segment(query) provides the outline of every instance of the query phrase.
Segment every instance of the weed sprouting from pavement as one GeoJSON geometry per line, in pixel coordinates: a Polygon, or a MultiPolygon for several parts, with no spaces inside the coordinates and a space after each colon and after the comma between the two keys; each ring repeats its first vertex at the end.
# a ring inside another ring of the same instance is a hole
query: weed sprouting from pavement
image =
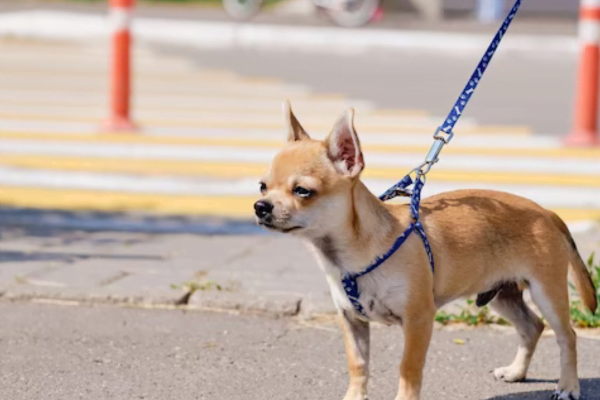
{"type": "Polygon", "coordinates": [[[437,313],[435,317],[435,320],[443,325],[462,323],[471,326],[475,326],[489,324],[507,325],[509,323],[504,319],[492,314],[487,306],[479,307],[481,308],[476,307],[474,300],[470,299],[467,302],[467,306],[462,309],[460,313],[448,313],[442,310],[437,313]]]}
{"type": "Polygon", "coordinates": [[[181,284],[171,284],[171,288],[177,290],[183,290],[190,295],[197,291],[223,291],[232,292],[238,290],[240,285],[239,282],[231,280],[225,284],[221,284],[207,279],[208,271],[199,271],[194,274],[194,278],[181,284]]]}

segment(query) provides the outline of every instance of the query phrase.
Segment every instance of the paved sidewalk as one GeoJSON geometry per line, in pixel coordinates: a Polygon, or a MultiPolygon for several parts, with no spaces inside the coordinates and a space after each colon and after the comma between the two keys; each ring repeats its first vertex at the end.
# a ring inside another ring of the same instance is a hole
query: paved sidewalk
{"type": "Polygon", "coordinates": [[[263,234],[259,229],[252,235],[218,235],[214,236],[144,232],[86,231],[30,225],[8,226],[4,222],[0,230],[0,290],[5,298],[53,298],[89,302],[116,303],[173,304],[181,302],[209,308],[241,309],[279,315],[326,313],[333,311],[326,283],[311,256],[300,242],[288,237],[263,234]],[[190,300],[185,296],[190,290],[184,284],[195,282],[199,289],[190,300]]]}
{"type": "MultiPolygon", "coordinates": [[[[163,220],[149,217],[146,223],[136,225],[144,216],[120,216],[84,213],[29,212],[30,218],[14,218],[15,213],[5,209],[0,214],[0,291],[5,299],[50,298],[86,302],[160,304],[188,303],[198,307],[259,312],[274,315],[311,315],[334,312],[325,278],[302,242],[288,236],[267,234],[249,224],[220,222],[177,218],[163,220]],[[196,292],[189,298],[189,287],[181,288],[192,281],[196,292]]],[[[600,249],[600,226],[574,235],[584,257],[600,249]]]]}

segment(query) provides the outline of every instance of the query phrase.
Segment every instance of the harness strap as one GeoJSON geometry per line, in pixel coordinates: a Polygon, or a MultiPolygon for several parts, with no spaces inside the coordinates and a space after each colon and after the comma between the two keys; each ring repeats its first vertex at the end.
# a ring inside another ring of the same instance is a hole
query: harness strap
{"type": "Polygon", "coordinates": [[[357,282],[357,278],[361,277],[372,271],[378,267],[396,252],[396,251],[406,240],[415,228],[415,223],[411,223],[409,227],[398,237],[391,249],[382,256],[377,258],[376,261],[364,270],[358,273],[346,273],[342,278],[342,285],[348,298],[358,312],[364,316],[366,316],[364,309],[359,301],[360,294],[357,282]]]}
{"type": "Polygon", "coordinates": [[[411,196],[411,191],[406,188],[414,183],[409,173],[401,180],[381,195],[379,199],[384,202],[398,196],[411,196]]]}
{"type": "MultiPolygon", "coordinates": [[[[342,285],[348,298],[356,310],[365,317],[364,309],[359,301],[360,293],[358,287],[357,279],[369,273],[377,268],[394,254],[408,238],[413,231],[416,231],[418,235],[422,240],[431,266],[432,274],[434,270],[434,261],[432,252],[424,230],[419,220],[419,207],[421,191],[424,185],[424,180],[419,177],[414,183],[410,205],[411,214],[413,221],[409,226],[396,240],[392,246],[386,253],[381,256],[376,257],[375,261],[362,271],[355,273],[348,272],[342,278],[342,285]]],[[[412,179],[408,174],[402,181],[397,184],[399,189],[404,189],[413,183],[412,179]]]]}

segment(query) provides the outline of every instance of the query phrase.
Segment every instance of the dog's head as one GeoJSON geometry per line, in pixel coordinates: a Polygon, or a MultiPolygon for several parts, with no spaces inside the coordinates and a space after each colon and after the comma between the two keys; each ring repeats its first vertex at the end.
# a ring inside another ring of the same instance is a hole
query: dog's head
{"type": "Polygon", "coordinates": [[[259,184],[263,198],[254,204],[257,222],[272,230],[282,232],[293,232],[306,237],[316,237],[335,229],[340,229],[351,216],[352,204],[352,191],[364,167],[364,163],[359,141],[353,125],[354,110],[349,109],[342,114],[325,140],[319,141],[311,139],[295,117],[287,101],[284,108],[288,138],[287,144],[275,157],[269,169],[259,184]]]}

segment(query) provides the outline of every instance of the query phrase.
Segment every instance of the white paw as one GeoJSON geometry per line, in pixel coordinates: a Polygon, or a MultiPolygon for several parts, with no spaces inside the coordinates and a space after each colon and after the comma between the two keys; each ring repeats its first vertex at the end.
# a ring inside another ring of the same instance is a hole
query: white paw
{"type": "Polygon", "coordinates": [[[343,400],[368,400],[368,397],[366,392],[362,389],[354,388],[350,388],[346,394],[343,400]]]}
{"type": "Polygon", "coordinates": [[[579,390],[572,391],[564,390],[556,390],[552,395],[550,399],[551,400],[579,400],[580,398],[580,394],[579,390]]]}
{"type": "Polygon", "coordinates": [[[368,400],[368,398],[367,394],[350,394],[350,393],[346,395],[343,400],[368,400]]]}
{"type": "Polygon", "coordinates": [[[519,368],[512,365],[504,367],[496,368],[493,372],[494,377],[498,380],[502,380],[506,382],[519,382],[524,380],[526,376],[526,372],[523,368],[519,368]]]}

